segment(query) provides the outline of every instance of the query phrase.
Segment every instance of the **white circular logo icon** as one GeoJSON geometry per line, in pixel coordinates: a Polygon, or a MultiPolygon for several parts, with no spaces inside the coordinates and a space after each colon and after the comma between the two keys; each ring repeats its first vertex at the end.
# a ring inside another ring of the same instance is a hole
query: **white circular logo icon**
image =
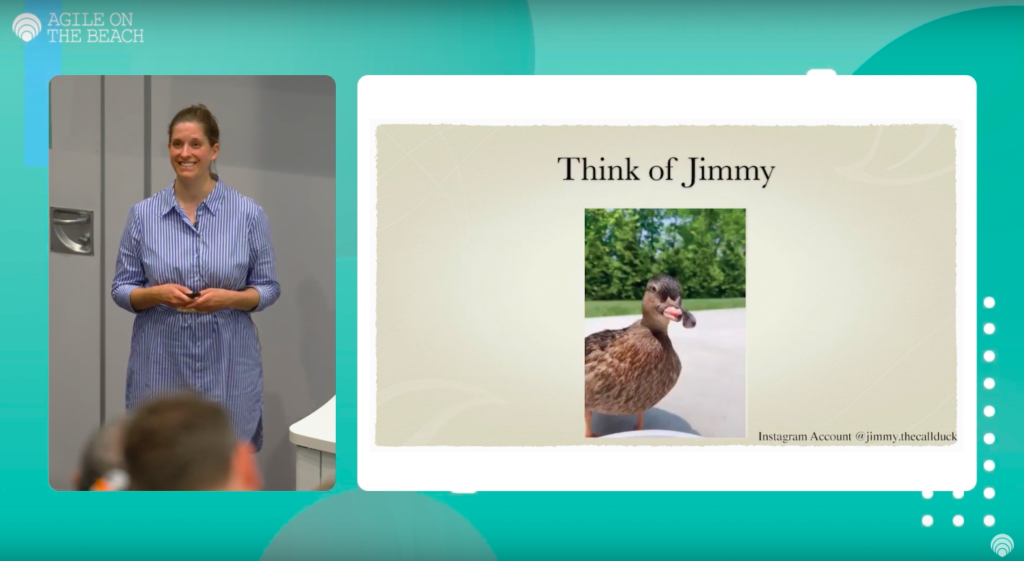
{"type": "Polygon", "coordinates": [[[41,29],[41,22],[36,16],[30,13],[24,13],[17,16],[14,20],[12,27],[15,34],[25,42],[30,41],[38,35],[41,29]]]}
{"type": "Polygon", "coordinates": [[[992,551],[1001,557],[1004,557],[1012,551],[1014,547],[1014,542],[1007,534],[1000,534],[995,536],[991,542],[991,547],[992,551]]]}

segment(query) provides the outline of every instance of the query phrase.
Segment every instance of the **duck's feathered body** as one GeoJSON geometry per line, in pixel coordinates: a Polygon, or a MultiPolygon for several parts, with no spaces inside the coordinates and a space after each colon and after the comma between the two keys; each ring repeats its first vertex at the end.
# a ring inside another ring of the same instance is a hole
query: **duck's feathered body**
{"type": "Polygon", "coordinates": [[[587,410],[608,414],[621,415],[639,414],[651,408],[665,397],[678,381],[681,371],[681,363],[666,332],[655,333],[638,321],[625,329],[600,331],[585,338],[585,404],[587,410]]]}
{"type": "Polygon", "coordinates": [[[608,414],[638,416],[637,430],[643,427],[643,412],[660,402],[675,386],[681,374],[681,363],[668,335],[669,322],[681,322],[686,329],[696,326],[695,318],[681,306],[680,286],[676,280],[666,275],[657,275],[649,281],[642,303],[642,319],[623,329],[601,331],[585,337],[585,402],[586,436],[593,436],[590,424],[592,411],[608,414]]]}

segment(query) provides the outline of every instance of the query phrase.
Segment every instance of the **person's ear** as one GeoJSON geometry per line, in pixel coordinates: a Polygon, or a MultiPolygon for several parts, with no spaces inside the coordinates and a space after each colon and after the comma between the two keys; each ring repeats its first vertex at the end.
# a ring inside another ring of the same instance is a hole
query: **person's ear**
{"type": "Polygon", "coordinates": [[[219,143],[212,145],[211,160],[211,161],[215,161],[217,158],[219,151],[219,143]]]}

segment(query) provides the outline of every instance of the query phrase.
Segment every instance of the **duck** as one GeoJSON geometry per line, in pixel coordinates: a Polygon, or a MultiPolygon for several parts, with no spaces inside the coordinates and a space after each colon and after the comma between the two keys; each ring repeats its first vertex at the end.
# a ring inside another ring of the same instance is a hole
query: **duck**
{"type": "Polygon", "coordinates": [[[660,273],[648,281],[642,301],[642,318],[625,328],[599,331],[585,337],[585,404],[586,438],[596,437],[591,428],[592,412],[614,415],[637,415],[636,430],[642,430],[644,413],[664,398],[675,386],[681,374],[681,363],[667,332],[672,322],[681,323],[684,328],[691,329],[696,326],[696,318],[682,306],[680,284],[674,277],[660,273]]]}

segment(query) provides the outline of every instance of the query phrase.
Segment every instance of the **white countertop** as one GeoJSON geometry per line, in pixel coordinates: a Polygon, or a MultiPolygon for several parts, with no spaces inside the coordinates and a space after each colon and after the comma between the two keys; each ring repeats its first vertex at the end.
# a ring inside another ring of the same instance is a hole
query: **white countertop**
{"type": "Polygon", "coordinates": [[[330,400],[311,414],[290,426],[290,440],[293,444],[329,453],[335,453],[336,433],[336,421],[335,398],[333,395],[330,400]]]}

